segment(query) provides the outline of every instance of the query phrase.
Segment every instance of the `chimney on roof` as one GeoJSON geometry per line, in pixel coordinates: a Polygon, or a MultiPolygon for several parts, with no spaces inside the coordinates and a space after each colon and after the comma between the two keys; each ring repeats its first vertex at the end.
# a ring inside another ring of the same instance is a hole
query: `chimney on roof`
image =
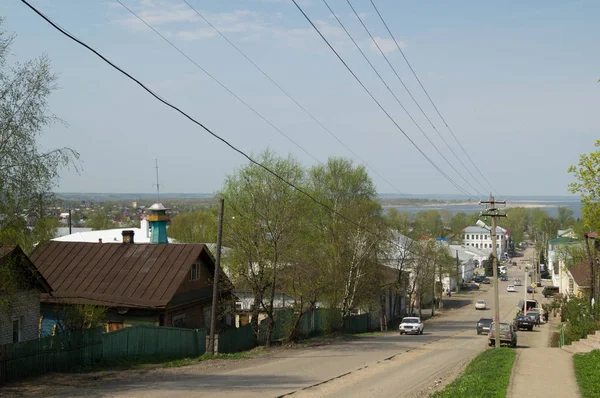
{"type": "Polygon", "coordinates": [[[122,232],[122,239],[123,243],[129,244],[133,244],[134,242],[134,231],[132,230],[125,230],[123,231],[122,232]]]}
{"type": "Polygon", "coordinates": [[[102,241],[102,238],[99,238],[98,240],[98,244],[99,242],[101,245],[102,241]]]}

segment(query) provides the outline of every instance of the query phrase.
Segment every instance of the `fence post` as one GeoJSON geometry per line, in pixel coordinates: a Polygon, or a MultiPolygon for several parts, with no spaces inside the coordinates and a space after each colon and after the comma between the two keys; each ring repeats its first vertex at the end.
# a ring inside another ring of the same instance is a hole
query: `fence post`
{"type": "Polygon", "coordinates": [[[0,378],[0,385],[3,384],[6,380],[6,348],[4,343],[0,347],[0,363],[1,367],[0,378]]]}

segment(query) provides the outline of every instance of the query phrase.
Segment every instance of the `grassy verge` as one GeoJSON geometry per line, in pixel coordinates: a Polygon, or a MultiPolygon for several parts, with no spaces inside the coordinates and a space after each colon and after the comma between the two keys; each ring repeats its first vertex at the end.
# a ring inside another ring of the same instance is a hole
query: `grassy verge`
{"type": "Polygon", "coordinates": [[[209,360],[220,359],[228,360],[235,359],[244,359],[254,357],[265,352],[264,350],[255,349],[250,351],[228,354],[217,354],[213,356],[209,354],[204,354],[198,357],[186,358],[158,357],[139,357],[116,359],[104,360],[96,364],[72,369],[76,372],[89,372],[111,370],[145,369],[156,368],[169,368],[186,366],[209,360]]]}
{"type": "Polygon", "coordinates": [[[595,350],[591,352],[583,354],[578,354],[574,355],[574,364],[576,376],[582,398],[600,397],[600,350],[595,350]]]}
{"type": "Polygon", "coordinates": [[[442,390],[435,393],[430,397],[437,398],[448,398],[461,397],[480,398],[505,397],[508,386],[510,381],[510,377],[515,357],[514,350],[507,348],[495,348],[486,350],[473,359],[462,374],[453,382],[448,385],[442,390]]]}

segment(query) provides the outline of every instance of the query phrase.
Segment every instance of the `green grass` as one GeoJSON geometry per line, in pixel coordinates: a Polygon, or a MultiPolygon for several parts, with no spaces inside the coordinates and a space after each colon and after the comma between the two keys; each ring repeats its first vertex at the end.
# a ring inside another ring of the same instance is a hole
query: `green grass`
{"type": "Polygon", "coordinates": [[[461,397],[480,398],[505,397],[510,380],[512,368],[515,358],[515,351],[509,348],[493,348],[483,352],[473,359],[462,374],[453,382],[448,385],[442,390],[435,393],[430,397],[437,398],[448,398],[461,397]]]}
{"type": "Polygon", "coordinates": [[[578,354],[574,355],[574,364],[576,376],[582,398],[600,397],[600,350],[595,350],[591,352],[583,354],[578,354]]]}

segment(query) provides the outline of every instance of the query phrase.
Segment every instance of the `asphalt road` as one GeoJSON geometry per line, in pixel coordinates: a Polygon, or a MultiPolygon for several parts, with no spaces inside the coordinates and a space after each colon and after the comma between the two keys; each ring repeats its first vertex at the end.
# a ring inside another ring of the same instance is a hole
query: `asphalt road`
{"type": "MultiPolygon", "coordinates": [[[[272,357],[241,362],[239,366],[219,368],[191,366],[175,369],[165,369],[143,375],[115,380],[92,387],[61,391],[57,396],[169,397],[209,396],[214,397],[273,397],[286,396],[309,397],[370,397],[427,397],[431,389],[452,379],[475,355],[487,348],[487,336],[478,336],[474,327],[480,317],[493,317],[492,285],[483,285],[479,292],[462,297],[452,296],[456,303],[464,307],[446,310],[443,314],[426,322],[424,335],[400,335],[396,332],[366,337],[343,343],[297,350],[282,350],[272,357]],[[487,301],[488,310],[475,310],[474,301],[481,298],[487,301]]],[[[523,287],[518,287],[518,293],[506,293],[506,286],[516,278],[524,279],[517,267],[509,267],[509,282],[500,282],[500,307],[502,320],[510,320],[515,316],[517,302],[523,298],[523,287]]],[[[518,333],[518,344],[520,348],[546,345],[539,327],[532,332],[523,331],[518,333]]]]}

